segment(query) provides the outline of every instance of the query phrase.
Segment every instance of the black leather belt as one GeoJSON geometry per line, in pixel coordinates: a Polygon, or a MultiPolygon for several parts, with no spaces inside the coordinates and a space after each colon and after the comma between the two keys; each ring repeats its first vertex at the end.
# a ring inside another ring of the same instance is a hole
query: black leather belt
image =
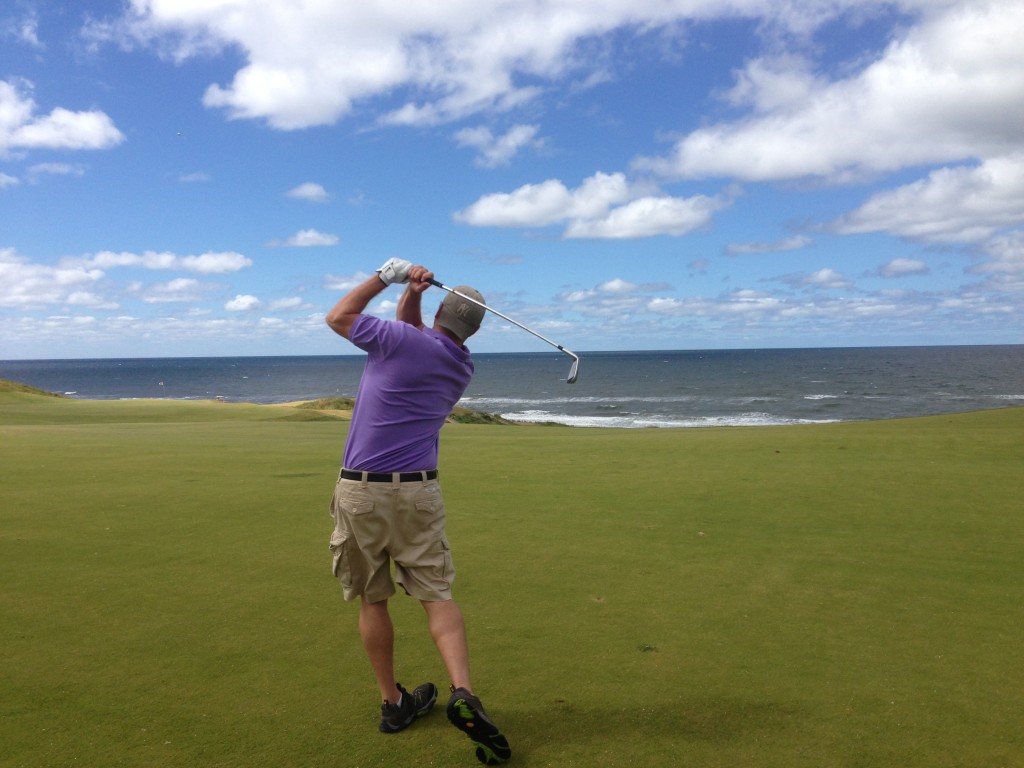
{"type": "Polygon", "coordinates": [[[343,469],[340,474],[340,479],[371,482],[394,482],[397,476],[398,482],[421,482],[438,479],[438,470],[433,470],[414,472],[388,473],[367,472],[343,469]]]}

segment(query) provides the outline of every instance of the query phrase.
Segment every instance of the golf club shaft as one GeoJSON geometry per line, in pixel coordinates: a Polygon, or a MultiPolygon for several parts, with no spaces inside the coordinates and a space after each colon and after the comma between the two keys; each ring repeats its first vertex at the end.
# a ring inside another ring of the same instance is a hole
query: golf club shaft
{"type": "Polygon", "coordinates": [[[504,314],[472,298],[449,287],[434,279],[427,281],[432,285],[467,300],[500,317],[554,347],[578,361],[578,356],[573,352],[516,321],[504,314]]]}

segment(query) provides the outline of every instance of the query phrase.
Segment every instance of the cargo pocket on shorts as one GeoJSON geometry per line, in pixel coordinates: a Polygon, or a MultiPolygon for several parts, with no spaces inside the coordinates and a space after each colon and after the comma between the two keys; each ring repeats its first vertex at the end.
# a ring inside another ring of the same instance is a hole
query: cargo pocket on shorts
{"type": "Polygon", "coordinates": [[[336,530],[331,534],[330,549],[332,553],[332,571],[334,576],[339,579],[342,585],[346,587],[351,586],[351,576],[348,565],[348,556],[349,538],[347,533],[336,530]]]}
{"type": "Polygon", "coordinates": [[[447,539],[442,537],[437,544],[437,549],[440,561],[438,565],[438,574],[439,582],[445,586],[445,588],[450,590],[454,579],[454,569],[449,546],[447,539]]]}

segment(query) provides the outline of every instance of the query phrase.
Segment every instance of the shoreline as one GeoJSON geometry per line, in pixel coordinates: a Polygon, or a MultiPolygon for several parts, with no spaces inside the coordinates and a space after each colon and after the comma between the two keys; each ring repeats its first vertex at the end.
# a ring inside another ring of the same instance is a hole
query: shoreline
{"type": "MultiPolygon", "coordinates": [[[[835,418],[822,413],[820,418],[781,415],[756,410],[716,413],[688,413],[682,408],[679,413],[649,414],[624,410],[618,413],[613,405],[604,413],[574,413],[545,409],[553,401],[545,400],[518,410],[485,410],[460,404],[453,411],[449,421],[511,425],[560,426],[589,429],[664,430],[745,427],[806,426],[842,423],[858,423],[988,411],[1024,406],[1024,396],[1004,396],[998,403],[988,406],[876,416],[872,415],[861,418],[835,418]]],[[[17,392],[70,401],[93,402],[212,403],[236,405],[269,406],[273,408],[320,412],[337,418],[350,419],[355,398],[342,396],[268,401],[264,398],[247,399],[243,397],[215,396],[210,395],[177,397],[144,396],[140,397],[84,397],[75,392],[57,392],[0,378],[0,392],[17,392]]],[[[469,406],[481,398],[468,397],[469,406]]]]}

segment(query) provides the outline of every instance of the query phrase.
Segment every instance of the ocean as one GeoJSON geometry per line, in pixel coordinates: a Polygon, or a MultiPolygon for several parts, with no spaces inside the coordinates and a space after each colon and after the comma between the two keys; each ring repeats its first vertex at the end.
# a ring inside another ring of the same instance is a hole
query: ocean
{"type": "MultiPolygon", "coordinates": [[[[559,353],[475,353],[476,374],[460,405],[517,421],[552,422],[581,427],[660,428],[794,424],[910,417],[1024,405],[1024,345],[615,352],[582,352],[577,384],[565,383],[572,360],[559,353]]],[[[0,377],[73,397],[91,399],[168,398],[278,403],[355,394],[365,358],[361,354],[343,356],[0,361],[0,377]]]]}

